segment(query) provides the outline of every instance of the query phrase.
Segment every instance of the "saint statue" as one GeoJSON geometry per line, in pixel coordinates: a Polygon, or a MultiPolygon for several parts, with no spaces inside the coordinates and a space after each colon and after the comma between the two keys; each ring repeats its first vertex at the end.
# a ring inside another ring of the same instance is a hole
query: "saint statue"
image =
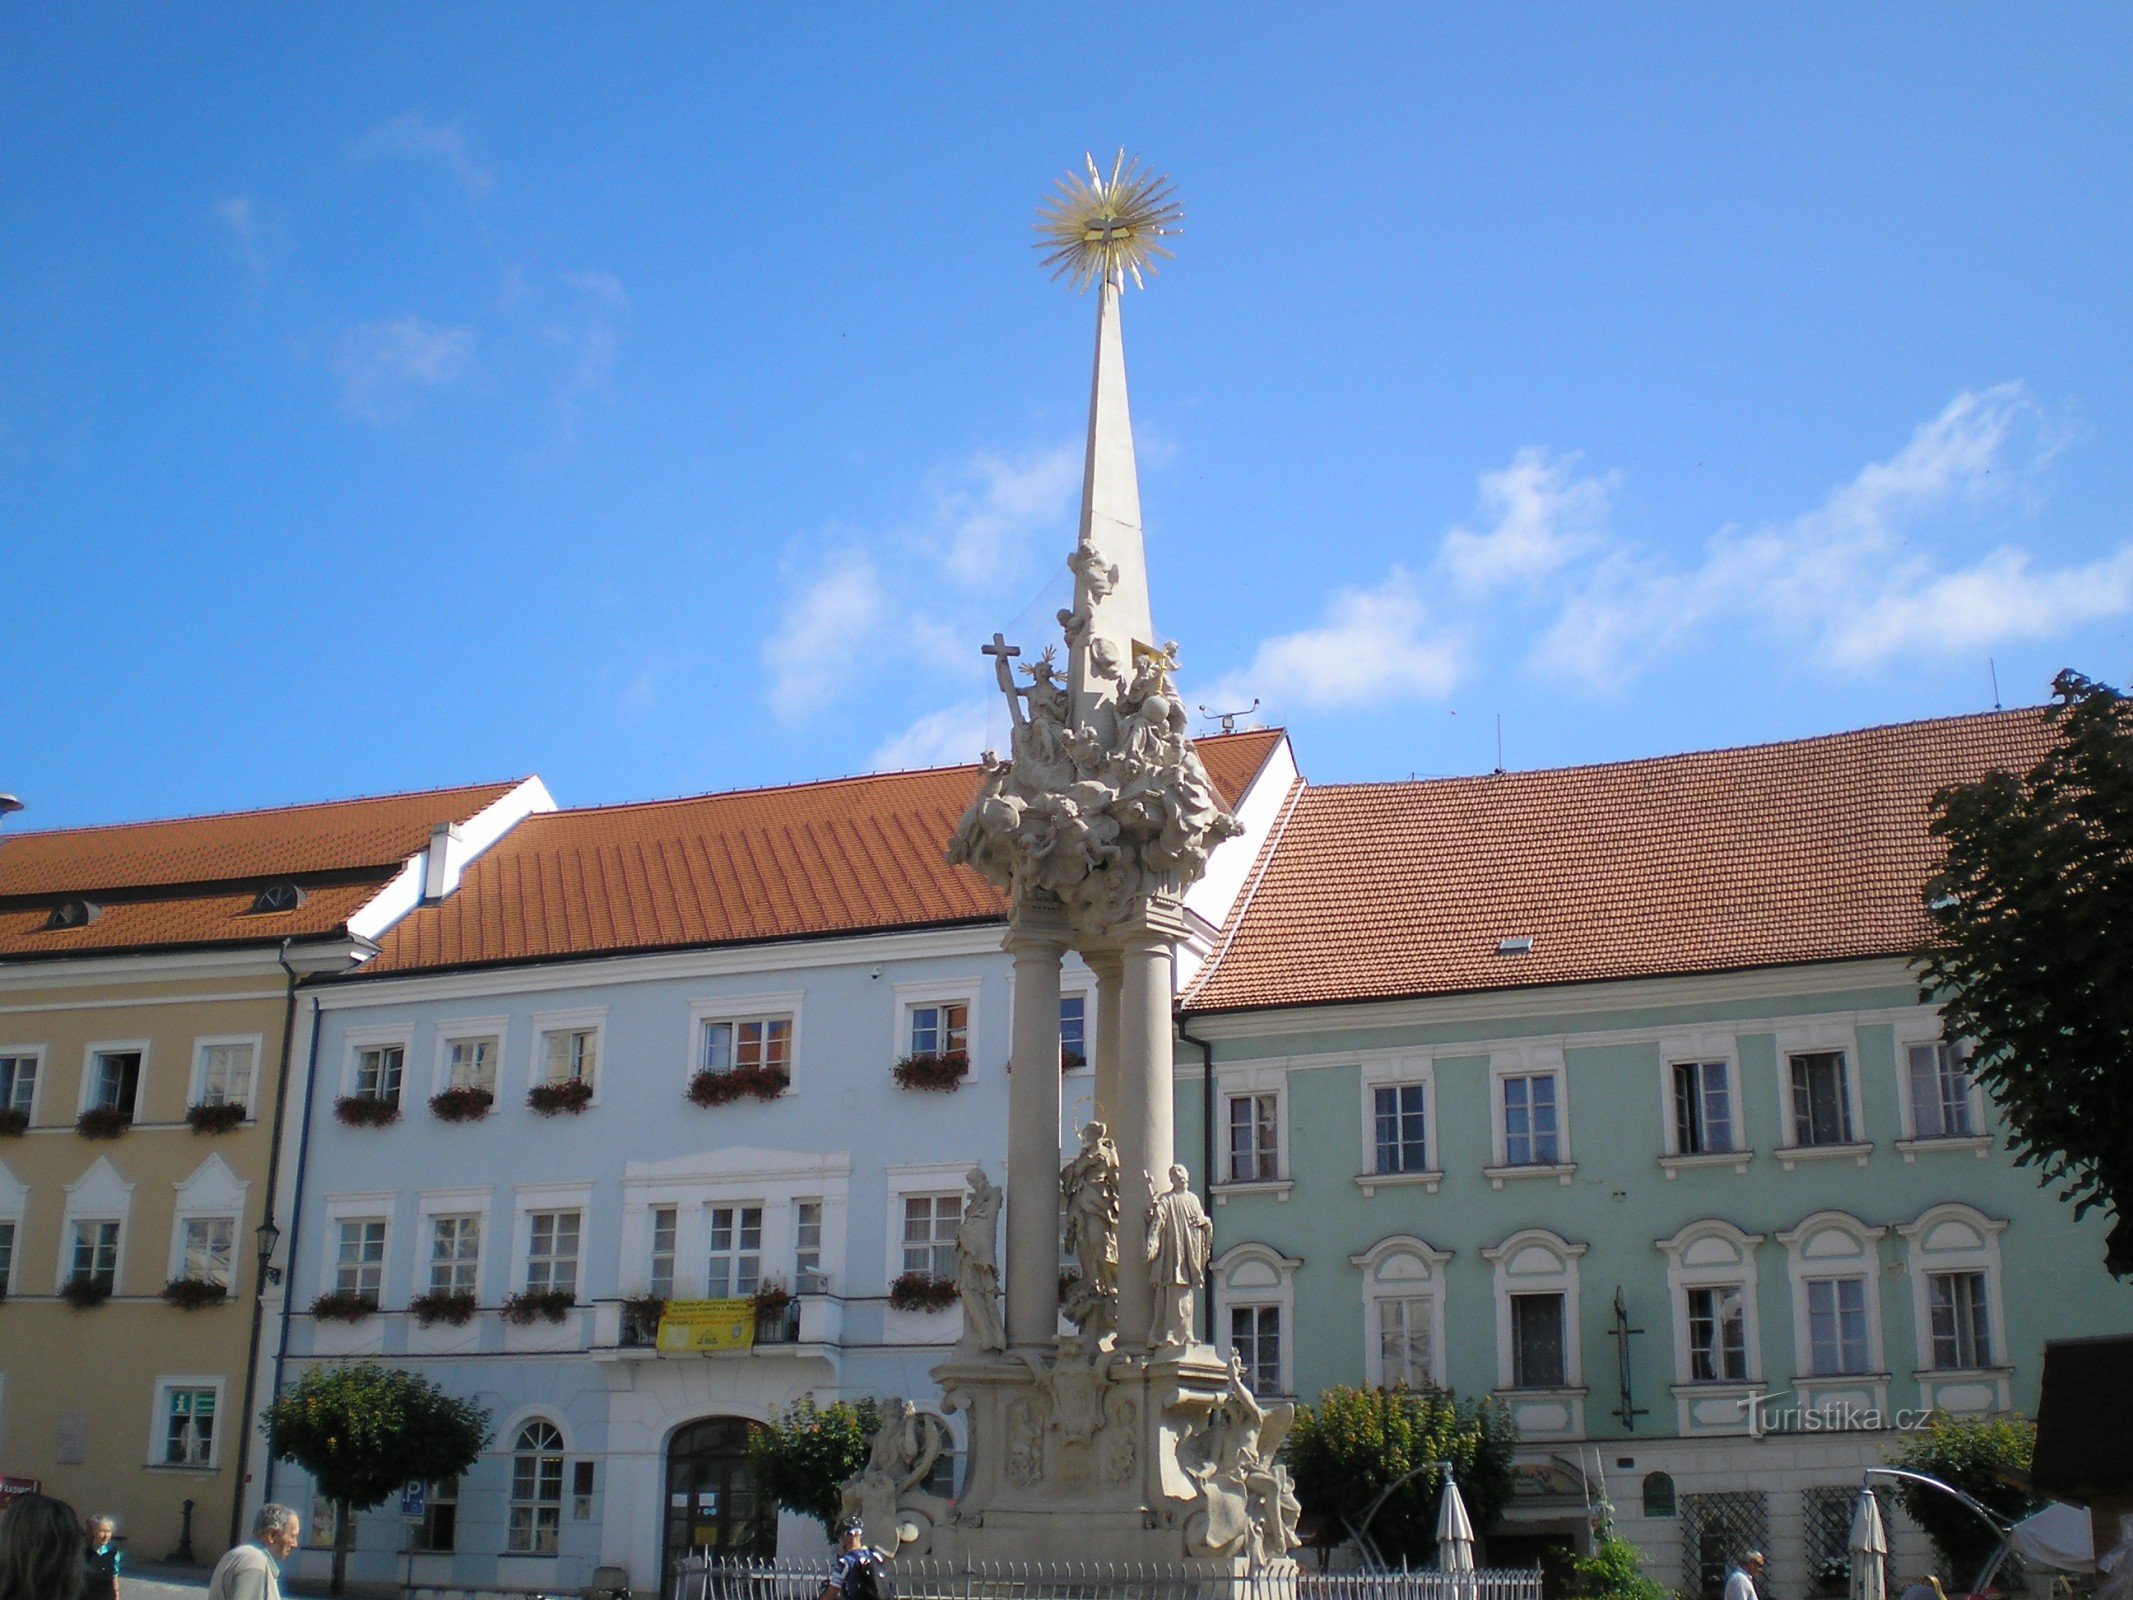
{"type": "Polygon", "coordinates": [[[880,1403],[880,1426],[875,1435],[865,1467],[842,1486],[840,1515],[844,1518],[857,1517],[863,1523],[865,1543],[893,1556],[903,1539],[899,1500],[917,1488],[929,1474],[947,1442],[946,1428],[939,1418],[918,1410],[907,1399],[891,1396],[880,1403]]]}
{"type": "Polygon", "coordinates": [[[1061,1172],[1061,1189],[1065,1215],[1065,1246],[1075,1257],[1077,1280],[1066,1299],[1066,1315],[1083,1333],[1087,1346],[1092,1348],[1106,1333],[1115,1331],[1118,1263],[1117,1228],[1119,1213],[1119,1157],[1103,1121],[1092,1121],[1083,1129],[1081,1149],[1061,1172]]]}
{"type": "Polygon", "coordinates": [[[955,1283],[964,1314],[963,1334],[958,1348],[964,1352],[1005,1350],[1005,1335],[997,1301],[999,1277],[996,1255],[997,1222],[1004,1194],[978,1167],[967,1173],[969,1191],[955,1237],[956,1261],[955,1283]]]}
{"type": "Polygon", "coordinates": [[[1170,1188],[1155,1199],[1148,1225],[1145,1256],[1155,1293],[1155,1305],[1148,1337],[1150,1345],[1158,1348],[1190,1345],[1193,1341],[1192,1322],[1195,1289],[1202,1283],[1210,1257],[1212,1225],[1198,1199],[1189,1186],[1189,1171],[1180,1164],[1169,1168],[1170,1188]]]}

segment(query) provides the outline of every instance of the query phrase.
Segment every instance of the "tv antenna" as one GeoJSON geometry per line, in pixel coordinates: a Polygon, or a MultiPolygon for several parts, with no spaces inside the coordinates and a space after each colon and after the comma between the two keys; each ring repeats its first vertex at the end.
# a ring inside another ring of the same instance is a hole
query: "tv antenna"
{"type": "Polygon", "coordinates": [[[1996,662],[1993,657],[1988,656],[1988,667],[1991,677],[1993,696],[1993,708],[1996,713],[2002,710],[2000,690],[1997,679],[1996,662]]]}
{"type": "Polygon", "coordinates": [[[1261,702],[1256,696],[1250,706],[1236,711],[1219,712],[1213,711],[1203,705],[1198,708],[1203,717],[1219,721],[1221,734],[1235,734],[1237,720],[1257,710],[1261,702]]]}

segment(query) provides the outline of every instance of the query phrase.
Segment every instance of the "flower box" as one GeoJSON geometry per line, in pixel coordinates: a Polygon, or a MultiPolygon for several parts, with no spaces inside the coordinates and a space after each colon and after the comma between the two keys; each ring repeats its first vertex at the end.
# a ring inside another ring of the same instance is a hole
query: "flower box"
{"type": "Polygon", "coordinates": [[[954,1092],[969,1072],[968,1052],[954,1051],[939,1053],[919,1053],[900,1058],[892,1068],[892,1076],[899,1087],[907,1089],[954,1092]]]}
{"type": "Polygon", "coordinates": [[[759,1066],[742,1066],[723,1071],[700,1071],[692,1077],[686,1091],[687,1098],[696,1105],[710,1108],[743,1098],[753,1098],[766,1101],[776,1099],[789,1085],[789,1076],[779,1069],[759,1066]]]}
{"type": "Polygon", "coordinates": [[[449,1122],[469,1122],[484,1119],[493,1107],[495,1096],[490,1090],[477,1087],[456,1087],[445,1090],[429,1099],[429,1107],[435,1118],[449,1122]]]}
{"type": "Polygon", "coordinates": [[[229,1286],[200,1278],[182,1277],[167,1282],[160,1296],[167,1303],[188,1311],[225,1303],[229,1298],[229,1286]]]}
{"type": "Polygon", "coordinates": [[[472,1320],[478,1308],[477,1296],[469,1291],[431,1292],[415,1296],[409,1303],[409,1309],[416,1317],[421,1326],[428,1327],[441,1322],[460,1327],[472,1320]]]}
{"type": "Polygon", "coordinates": [[[1061,1072],[1071,1071],[1088,1065],[1087,1057],[1081,1052],[1061,1046],[1061,1072]]]}
{"type": "Polygon", "coordinates": [[[400,1116],[400,1108],[397,1101],[366,1095],[341,1096],[335,1103],[335,1116],[341,1122],[352,1127],[384,1127],[396,1122],[400,1116]]]}
{"type": "Polygon", "coordinates": [[[582,1112],[590,1103],[593,1093],[592,1085],[582,1080],[572,1080],[536,1085],[528,1093],[527,1102],[530,1108],[545,1116],[582,1112]]]}
{"type": "Polygon", "coordinates": [[[780,1283],[772,1282],[761,1285],[752,1296],[757,1312],[762,1315],[774,1315],[783,1312],[794,1297],[780,1283]]]}
{"type": "Polygon", "coordinates": [[[352,1291],[337,1291],[316,1297],[310,1309],[314,1318],[325,1321],[360,1322],[377,1313],[379,1304],[373,1296],[352,1291]]]}
{"type": "Polygon", "coordinates": [[[921,1272],[907,1272],[895,1279],[890,1287],[888,1299],[892,1308],[905,1311],[939,1312],[957,1304],[958,1296],[954,1281],[921,1272]]]}
{"type": "Polygon", "coordinates": [[[197,1104],[187,1108],[186,1120],[196,1134],[219,1134],[229,1132],[242,1124],[248,1115],[248,1107],[242,1103],[218,1102],[197,1104]]]}
{"type": "Polygon", "coordinates": [[[517,1326],[528,1326],[538,1320],[554,1323],[562,1322],[576,1303],[575,1292],[565,1289],[523,1291],[510,1295],[504,1301],[501,1312],[505,1320],[517,1326]]]}
{"type": "Polygon", "coordinates": [[[658,1326],[668,1303],[664,1297],[651,1294],[626,1297],[622,1303],[621,1343],[627,1346],[651,1346],[656,1343],[658,1326]]]}
{"type": "Polygon", "coordinates": [[[26,1132],[30,1124],[29,1114],[25,1111],[13,1108],[0,1110],[0,1136],[19,1137],[26,1132]]]}
{"type": "Polygon", "coordinates": [[[92,1139],[115,1139],[127,1132],[131,1125],[131,1118],[125,1110],[117,1107],[98,1107],[81,1112],[77,1119],[76,1130],[82,1137],[92,1139]]]}
{"type": "Polygon", "coordinates": [[[89,1275],[77,1275],[66,1282],[59,1291],[60,1298],[77,1311],[90,1309],[101,1304],[110,1298],[113,1289],[109,1284],[89,1275]]]}

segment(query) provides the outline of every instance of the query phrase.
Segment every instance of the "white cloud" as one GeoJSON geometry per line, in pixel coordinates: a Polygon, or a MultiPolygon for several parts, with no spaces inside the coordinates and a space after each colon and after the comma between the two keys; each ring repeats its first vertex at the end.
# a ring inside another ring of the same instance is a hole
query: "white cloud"
{"type": "Polygon", "coordinates": [[[976,451],[952,469],[934,474],[928,484],[934,501],[928,525],[945,574],[969,588],[1009,577],[1024,564],[1033,536],[1044,533],[1063,535],[1058,553],[1062,559],[1073,542],[1072,520],[1077,507],[1082,461],[1071,445],[1008,458],[989,451],[976,451]]]}
{"type": "Polygon", "coordinates": [[[1612,479],[1572,476],[1575,456],[1550,461],[1540,449],[1528,447],[1519,451],[1509,467],[1481,476],[1478,502],[1491,523],[1483,532],[1457,526],[1445,535],[1440,555],[1442,566],[1461,587],[1480,593],[1512,584],[1531,584],[1545,578],[1597,546],[1604,539],[1612,479]]]}
{"type": "Polygon", "coordinates": [[[229,195],[216,200],[210,207],[211,213],[223,227],[234,252],[255,284],[264,283],[276,259],[286,247],[286,232],[278,213],[245,195],[229,195]]]}
{"type": "Polygon", "coordinates": [[[494,173],[474,156],[468,137],[459,121],[433,122],[421,111],[410,110],[372,127],[346,147],[350,161],[361,166],[383,157],[434,160],[443,164],[472,195],[485,194],[494,184],[494,173]]]}
{"type": "Polygon", "coordinates": [[[770,676],[769,697],[773,709],[782,720],[794,722],[836,698],[850,671],[887,618],[886,601],[875,562],[863,551],[847,549],[830,555],[821,569],[788,606],[775,633],[762,646],[763,659],[770,676]]]}
{"type": "Polygon", "coordinates": [[[1412,576],[1396,566],[1384,583],[1373,589],[1343,591],[1330,603],[1321,626],[1262,641],[1250,665],[1209,690],[1214,706],[1240,705],[1256,695],[1272,708],[1352,709],[1400,699],[1443,697],[1457,683],[1462,671],[1462,651],[1456,639],[1433,627],[1412,576]]]}
{"type": "Polygon", "coordinates": [[[420,395],[450,387],[470,371],[478,340],[473,328],[437,325],[409,315],[358,324],[343,331],[334,344],[329,364],[341,386],[343,408],[370,422],[391,420],[420,395]]]}
{"type": "Polygon", "coordinates": [[[974,699],[922,715],[899,733],[884,741],[869,758],[869,771],[889,771],[964,764],[975,761],[986,748],[998,742],[993,735],[993,718],[1000,705],[995,702],[974,699]]]}

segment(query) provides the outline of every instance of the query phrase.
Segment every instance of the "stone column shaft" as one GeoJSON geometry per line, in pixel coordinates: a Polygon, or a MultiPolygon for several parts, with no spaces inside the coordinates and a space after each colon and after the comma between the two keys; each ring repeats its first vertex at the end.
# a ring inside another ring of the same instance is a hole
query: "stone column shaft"
{"type": "Polygon", "coordinates": [[[1063,916],[1050,907],[1017,907],[1005,942],[1013,957],[1015,985],[1012,1029],[1006,1238],[1006,1329],[1010,1348],[1051,1349],[1057,1339],[1059,1309],[1060,1157],[1061,1084],[1059,1016],[1061,965],[1068,940],[1063,916]]]}
{"type": "Polygon", "coordinates": [[[1121,1347],[1146,1348],[1154,1299],[1144,1250],[1154,1195],[1168,1187],[1168,1168],[1175,1159],[1172,1070],[1171,949],[1183,926],[1172,927],[1176,909],[1151,906],[1125,938],[1122,953],[1118,1088],[1115,1135],[1121,1163],[1119,1249],[1118,1341],[1121,1347]]]}
{"type": "Polygon", "coordinates": [[[1096,1029],[1094,1041],[1094,1117],[1112,1127],[1119,1095],[1120,1049],[1120,1010],[1122,1002],[1122,958],[1117,951],[1086,952],[1084,958],[1096,977],[1096,1029]]]}

